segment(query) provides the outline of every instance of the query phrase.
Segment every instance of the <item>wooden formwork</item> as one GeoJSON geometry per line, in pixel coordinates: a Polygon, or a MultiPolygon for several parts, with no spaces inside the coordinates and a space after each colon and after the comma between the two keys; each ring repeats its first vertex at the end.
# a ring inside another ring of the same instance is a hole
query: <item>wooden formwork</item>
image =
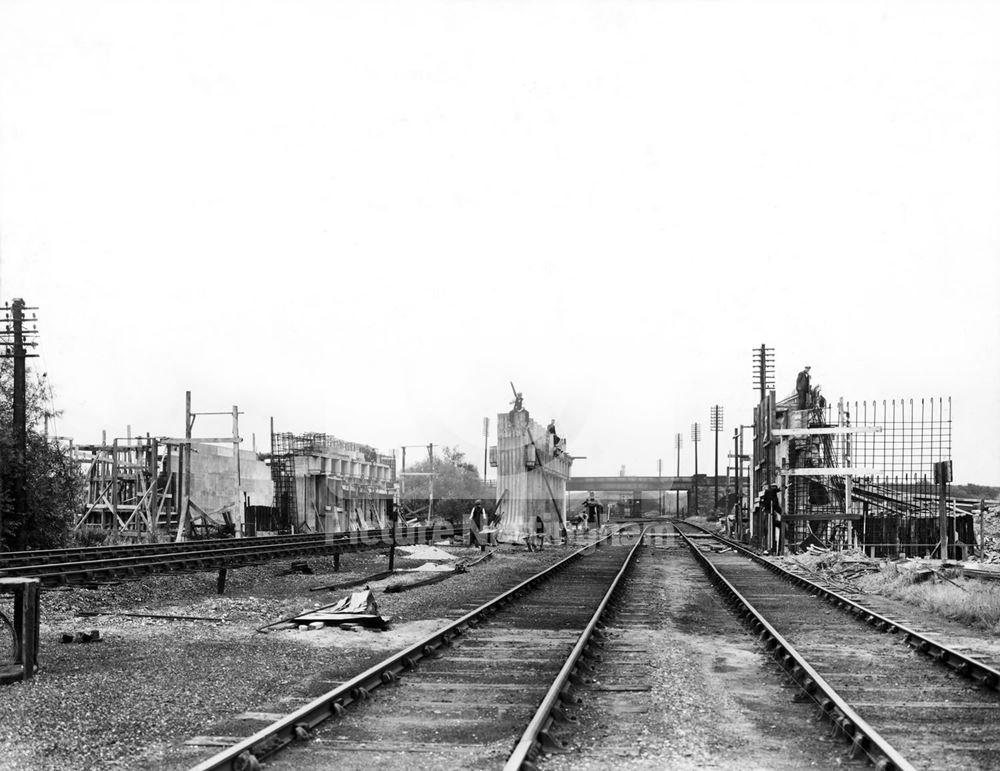
{"type": "Polygon", "coordinates": [[[76,518],[73,528],[94,527],[130,535],[170,529],[176,518],[175,492],[177,488],[177,472],[171,469],[171,456],[176,449],[172,443],[147,437],[132,439],[116,439],[110,444],[76,446],[74,454],[86,481],[87,498],[83,512],[76,518]]]}

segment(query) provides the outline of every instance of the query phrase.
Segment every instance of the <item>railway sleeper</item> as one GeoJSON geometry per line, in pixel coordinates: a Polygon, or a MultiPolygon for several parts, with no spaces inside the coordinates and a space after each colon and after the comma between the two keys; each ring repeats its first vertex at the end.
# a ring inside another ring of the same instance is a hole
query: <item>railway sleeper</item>
{"type": "Polygon", "coordinates": [[[259,771],[262,767],[260,762],[255,755],[248,750],[246,750],[237,757],[233,762],[233,766],[234,771],[259,771]]]}
{"type": "Polygon", "coordinates": [[[563,723],[578,724],[579,722],[578,718],[567,711],[564,704],[560,702],[553,706],[550,715],[554,723],[563,723]]]}
{"type": "Polygon", "coordinates": [[[539,731],[537,741],[542,751],[548,753],[564,753],[568,751],[568,744],[562,740],[555,737],[547,730],[539,731]]]}

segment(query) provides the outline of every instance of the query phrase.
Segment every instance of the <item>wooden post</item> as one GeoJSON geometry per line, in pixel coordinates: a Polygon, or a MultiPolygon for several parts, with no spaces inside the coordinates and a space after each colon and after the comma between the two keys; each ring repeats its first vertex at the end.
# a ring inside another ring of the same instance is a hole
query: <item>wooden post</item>
{"type": "Polygon", "coordinates": [[[484,416],[483,421],[484,447],[484,495],[488,480],[488,447],[489,425],[489,418],[484,416]]]}
{"type": "Polygon", "coordinates": [[[728,534],[732,535],[739,539],[740,535],[741,506],[740,501],[742,493],[740,452],[739,439],[739,428],[734,428],[734,453],[735,483],[734,487],[735,495],[735,507],[736,509],[735,520],[733,524],[733,533],[729,533],[728,525],[726,529],[728,534]]]}
{"type": "Polygon", "coordinates": [[[0,580],[7,593],[13,592],[13,623],[15,638],[14,663],[22,666],[21,678],[26,681],[32,677],[37,667],[37,659],[39,643],[39,629],[40,615],[39,611],[40,583],[39,579],[29,578],[7,578],[0,580]]]}
{"type": "Polygon", "coordinates": [[[185,391],[185,441],[178,449],[178,527],[175,540],[179,542],[183,540],[189,513],[189,508],[191,477],[191,446],[190,441],[192,433],[191,391],[185,391]]]}
{"type": "Polygon", "coordinates": [[[433,443],[429,443],[428,447],[430,462],[429,493],[429,501],[427,519],[429,525],[432,520],[434,495],[434,460],[433,443]]]}
{"type": "Polygon", "coordinates": [[[227,569],[223,567],[219,569],[217,580],[217,594],[223,594],[225,590],[227,575],[227,569]]]}
{"type": "Polygon", "coordinates": [[[232,406],[233,432],[233,449],[235,465],[235,496],[234,519],[236,525],[239,529],[239,534],[242,535],[244,527],[244,513],[241,478],[240,440],[239,433],[239,418],[238,405],[232,406]]]}
{"type": "Polygon", "coordinates": [[[946,504],[947,477],[944,463],[940,462],[935,464],[937,468],[938,495],[939,524],[941,549],[940,554],[942,561],[949,559],[949,544],[948,521],[946,504]]]}
{"type": "Polygon", "coordinates": [[[150,484],[149,515],[147,524],[147,528],[149,532],[155,531],[158,523],[158,491],[157,487],[158,481],[158,441],[154,438],[150,439],[147,434],[147,439],[150,449],[150,484]]]}
{"type": "Polygon", "coordinates": [[[985,501],[982,497],[979,502],[979,531],[980,535],[979,552],[979,556],[982,557],[985,553],[985,541],[984,518],[985,501]]]}
{"type": "Polygon", "coordinates": [[[112,484],[110,494],[110,501],[113,519],[112,524],[117,530],[118,526],[118,502],[119,482],[118,459],[118,438],[113,440],[111,449],[112,469],[112,484]]]}
{"type": "Polygon", "coordinates": [[[400,492],[399,499],[401,510],[405,500],[405,482],[406,460],[406,446],[403,446],[401,453],[401,464],[399,476],[399,488],[400,492]]]}
{"type": "Polygon", "coordinates": [[[185,468],[184,459],[184,445],[178,446],[178,467],[175,482],[176,499],[175,510],[178,520],[177,527],[178,527],[175,540],[179,542],[183,540],[184,530],[184,520],[182,499],[183,493],[183,485],[185,468]]]}

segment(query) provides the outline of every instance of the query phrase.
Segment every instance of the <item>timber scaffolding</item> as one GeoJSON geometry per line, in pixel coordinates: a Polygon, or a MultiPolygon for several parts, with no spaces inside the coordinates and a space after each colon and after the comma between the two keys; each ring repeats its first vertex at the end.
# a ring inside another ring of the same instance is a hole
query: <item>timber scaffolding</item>
{"type": "Polygon", "coordinates": [[[172,455],[179,455],[179,443],[149,436],[118,438],[109,443],[70,446],[71,455],[80,468],[86,491],[86,500],[83,511],[74,520],[73,529],[94,528],[118,531],[121,535],[136,537],[143,533],[176,529],[179,509],[176,504],[177,470],[171,467],[172,455]]]}
{"type": "Polygon", "coordinates": [[[757,509],[750,539],[763,548],[780,550],[813,538],[836,547],[859,546],[876,556],[922,556],[934,553],[940,541],[940,499],[944,496],[950,543],[974,546],[973,517],[950,499],[950,480],[937,483],[934,465],[951,460],[951,399],[944,398],[855,401],[839,400],[835,406],[814,395],[806,409],[796,409],[796,396],[777,402],[772,390],[754,411],[754,483],[758,503],[769,483],[781,486],[781,520],[757,509]]]}
{"type": "Polygon", "coordinates": [[[363,530],[388,525],[389,503],[396,497],[396,460],[394,455],[387,455],[366,444],[346,441],[329,434],[313,432],[299,434],[272,431],[271,474],[274,487],[274,515],[279,523],[298,532],[363,530]]]}

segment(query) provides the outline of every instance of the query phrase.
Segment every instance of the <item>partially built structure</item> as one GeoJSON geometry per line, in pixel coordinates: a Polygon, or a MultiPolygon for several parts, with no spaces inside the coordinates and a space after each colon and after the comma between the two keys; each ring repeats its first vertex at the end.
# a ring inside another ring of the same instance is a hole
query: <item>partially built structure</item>
{"type": "Polygon", "coordinates": [[[858,546],[877,556],[905,554],[911,556],[940,555],[941,521],[947,522],[946,541],[958,547],[950,553],[959,556],[975,543],[972,517],[949,501],[950,474],[941,475],[951,464],[951,399],[945,397],[853,402],[843,399],[829,405],[816,391],[810,391],[803,409],[797,395],[778,401],[771,390],[754,410],[753,487],[757,500],[744,535],[760,547],[777,552],[810,542],[835,546],[858,546]],[[780,513],[763,504],[765,490],[773,484],[777,487],[780,513]]]}
{"type": "Polygon", "coordinates": [[[329,532],[387,527],[390,502],[396,497],[396,458],[367,445],[345,441],[324,433],[276,433],[272,431],[272,448],[270,463],[274,494],[273,512],[278,529],[290,528],[300,532],[329,532]]]}
{"type": "Polygon", "coordinates": [[[566,485],[571,473],[572,457],[566,453],[566,441],[531,419],[528,410],[515,408],[509,412],[497,414],[497,509],[500,514],[500,537],[505,540],[519,540],[536,534],[540,525],[550,538],[564,531],[566,520],[565,501],[566,485]]]}

